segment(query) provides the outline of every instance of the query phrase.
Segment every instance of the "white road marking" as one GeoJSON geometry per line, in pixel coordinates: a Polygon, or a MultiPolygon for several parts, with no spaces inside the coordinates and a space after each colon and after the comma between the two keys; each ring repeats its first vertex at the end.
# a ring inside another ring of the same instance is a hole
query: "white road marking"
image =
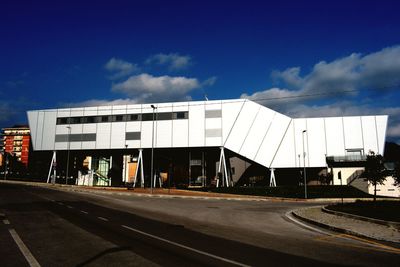
{"type": "Polygon", "coordinates": [[[73,209],[73,207],[68,205],[67,206],[68,208],[73,209]]]}
{"type": "Polygon", "coordinates": [[[31,267],[39,267],[41,266],[23,242],[16,231],[14,229],[10,229],[9,231],[12,237],[22,253],[27,261],[31,267]]]}
{"type": "Polygon", "coordinates": [[[140,234],[159,240],[188,250],[219,260],[225,262],[235,265],[240,266],[247,266],[245,267],[251,266],[245,264],[228,259],[212,254],[199,250],[180,244],[163,238],[144,232],[137,229],[135,229],[125,225],[121,225],[122,227],[140,234]]]}
{"type": "Polygon", "coordinates": [[[3,222],[5,225],[9,225],[10,224],[9,220],[5,219],[4,218],[3,222]]]}
{"type": "Polygon", "coordinates": [[[81,213],[88,214],[88,212],[81,210],[80,211],[81,213]]]}
{"type": "Polygon", "coordinates": [[[320,229],[313,227],[303,223],[296,219],[291,215],[291,211],[285,214],[286,217],[295,223],[300,225],[310,230],[326,235],[332,236],[332,234],[328,232],[320,230],[320,229]]]}
{"type": "Polygon", "coordinates": [[[56,202],[60,205],[65,205],[61,202],[56,202]]]}
{"type": "Polygon", "coordinates": [[[96,217],[99,219],[105,221],[110,221],[106,218],[102,217],[96,217]]]}
{"type": "Polygon", "coordinates": [[[5,214],[4,213],[0,213],[0,217],[5,217],[5,214]]]}

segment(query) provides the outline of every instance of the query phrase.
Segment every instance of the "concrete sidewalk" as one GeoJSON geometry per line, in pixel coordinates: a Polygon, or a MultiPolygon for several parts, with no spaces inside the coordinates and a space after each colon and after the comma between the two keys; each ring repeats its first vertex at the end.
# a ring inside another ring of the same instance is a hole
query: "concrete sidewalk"
{"type": "Polygon", "coordinates": [[[315,207],[300,209],[292,212],[293,215],[298,218],[309,223],[325,228],[339,232],[372,239],[391,242],[400,243],[400,230],[392,226],[379,224],[368,221],[331,214],[322,211],[322,206],[315,207]]]}

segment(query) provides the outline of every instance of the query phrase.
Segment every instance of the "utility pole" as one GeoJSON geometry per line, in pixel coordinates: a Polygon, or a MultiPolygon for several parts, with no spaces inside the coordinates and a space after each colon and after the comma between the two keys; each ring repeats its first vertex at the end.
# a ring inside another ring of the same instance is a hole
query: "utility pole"
{"type": "Polygon", "coordinates": [[[68,129],[68,139],[67,156],[67,160],[66,175],[66,179],[65,183],[67,186],[68,182],[69,170],[69,166],[70,150],[70,141],[71,127],[69,126],[65,127],[68,129]]]}
{"type": "Polygon", "coordinates": [[[152,126],[152,142],[151,159],[151,194],[153,194],[153,187],[154,171],[153,167],[154,169],[153,163],[154,165],[154,128],[155,114],[155,110],[158,108],[153,105],[151,105],[152,110],[153,109],[152,126]]]}
{"type": "Polygon", "coordinates": [[[303,130],[302,133],[303,149],[303,158],[304,168],[303,172],[304,178],[304,191],[305,199],[307,199],[307,185],[306,168],[306,159],[305,161],[306,154],[305,150],[304,135],[306,134],[307,130],[303,130]]]}

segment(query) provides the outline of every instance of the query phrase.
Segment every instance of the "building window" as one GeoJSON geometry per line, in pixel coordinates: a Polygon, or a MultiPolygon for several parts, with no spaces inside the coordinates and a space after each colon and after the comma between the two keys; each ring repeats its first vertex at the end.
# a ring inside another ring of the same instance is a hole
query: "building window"
{"type": "Polygon", "coordinates": [[[69,124],[68,123],[68,119],[70,118],[64,117],[62,118],[57,118],[57,125],[69,124]]]}
{"type": "Polygon", "coordinates": [[[141,138],[141,132],[126,132],[126,140],[140,140],[141,138]]]}
{"type": "Polygon", "coordinates": [[[79,124],[83,122],[83,117],[71,117],[70,120],[70,124],[79,124]]]}
{"type": "Polygon", "coordinates": [[[87,116],[89,117],[84,117],[85,121],[84,119],[84,123],[96,123],[96,116],[87,116]]]}
{"type": "Polygon", "coordinates": [[[125,115],[114,115],[113,118],[113,122],[120,122],[125,121],[125,115]]]}
{"type": "Polygon", "coordinates": [[[141,114],[129,114],[131,115],[127,115],[127,120],[130,121],[140,121],[141,119],[141,114]]]}
{"type": "Polygon", "coordinates": [[[110,117],[109,119],[110,116],[101,116],[99,122],[109,122],[110,121],[110,117]]]}
{"type": "Polygon", "coordinates": [[[188,119],[188,112],[174,112],[173,117],[173,119],[188,119]]]}

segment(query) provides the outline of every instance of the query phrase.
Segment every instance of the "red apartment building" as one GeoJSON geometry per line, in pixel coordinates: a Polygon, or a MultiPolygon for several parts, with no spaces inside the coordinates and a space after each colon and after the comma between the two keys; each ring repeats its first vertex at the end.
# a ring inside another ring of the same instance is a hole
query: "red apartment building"
{"type": "Polygon", "coordinates": [[[9,155],[15,156],[18,161],[26,167],[28,167],[29,154],[30,146],[30,131],[29,127],[25,126],[17,126],[10,128],[2,128],[3,134],[3,147],[4,153],[9,155]]]}

